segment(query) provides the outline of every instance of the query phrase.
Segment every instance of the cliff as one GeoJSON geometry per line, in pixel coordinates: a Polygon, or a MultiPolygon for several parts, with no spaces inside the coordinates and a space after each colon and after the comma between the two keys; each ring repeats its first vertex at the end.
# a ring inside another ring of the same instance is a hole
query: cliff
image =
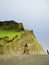
{"type": "Polygon", "coordinates": [[[39,42],[37,40],[35,36],[33,31],[31,30],[26,30],[23,28],[23,24],[22,23],[18,23],[14,21],[3,21],[5,22],[0,22],[0,55],[7,55],[5,56],[12,55],[21,55],[28,54],[26,55],[33,54],[46,54],[45,50],[43,48],[39,42]]]}

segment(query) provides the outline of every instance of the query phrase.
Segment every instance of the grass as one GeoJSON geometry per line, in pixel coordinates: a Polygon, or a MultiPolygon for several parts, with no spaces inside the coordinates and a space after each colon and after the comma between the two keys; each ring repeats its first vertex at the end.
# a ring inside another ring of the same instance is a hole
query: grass
{"type": "MultiPolygon", "coordinates": [[[[6,36],[10,37],[8,38],[11,39],[16,35],[18,35],[18,37],[21,33],[22,32],[18,32],[14,30],[0,30],[0,38],[2,38],[6,36]]],[[[9,44],[3,40],[0,40],[0,44],[4,45],[5,46],[10,46],[10,44],[9,44]]]]}
{"type": "MultiPolygon", "coordinates": [[[[24,32],[22,31],[11,30],[0,30],[0,38],[2,38],[6,36],[9,37],[9,40],[13,38],[14,36],[18,35],[18,37],[24,32]]],[[[0,44],[6,46],[4,47],[10,46],[11,43],[7,43],[6,41],[2,40],[0,40],[0,44]]]]}
{"type": "Polygon", "coordinates": [[[18,32],[14,30],[0,30],[0,38],[2,38],[6,36],[9,36],[7,37],[12,38],[16,35],[20,35],[21,33],[22,32],[18,32]]]}
{"type": "MultiPolygon", "coordinates": [[[[18,35],[18,38],[17,39],[13,39],[15,40],[9,43],[4,39],[1,39],[0,41],[0,45],[4,46],[4,47],[8,48],[8,47],[12,49],[13,53],[14,52],[18,51],[21,52],[22,49],[22,53],[24,50],[24,46],[27,42],[28,46],[28,50],[29,48],[30,52],[38,52],[38,54],[41,50],[43,52],[44,51],[42,47],[36,40],[36,39],[33,34],[32,31],[26,30],[21,31],[11,30],[0,30],[0,38],[2,38],[6,36],[10,37],[9,38],[8,40],[10,40],[17,35],[18,35]],[[19,50],[19,49],[20,49],[20,50],[19,50]]],[[[4,49],[6,52],[5,48],[4,49]]],[[[9,48],[9,50],[10,50],[10,49],[9,48]]],[[[7,49],[7,51],[8,51],[8,50],[7,49]]]]}

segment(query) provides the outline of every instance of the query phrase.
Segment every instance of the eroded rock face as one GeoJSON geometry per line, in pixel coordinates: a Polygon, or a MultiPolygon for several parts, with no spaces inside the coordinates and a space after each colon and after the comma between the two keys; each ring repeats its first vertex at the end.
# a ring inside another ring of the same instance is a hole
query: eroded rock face
{"type": "Polygon", "coordinates": [[[29,54],[27,55],[32,54],[46,54],[46,53],[43,48],[38,42],[35,36],[33,31],[31,30],[24,30],[23,25],[22,23],[16,23],[16,22],[12,20],[10,21],[6,21],[0,22],[0,30],[4,31],[5,29],[7,33],[9,30],[14,30],[12,31],[16,30],[15,34],[16,32],[16,35],[14,37],[13,35],[11,39],[7,36],[4,35],[4,37],[1,37],[0,40],[0,54],[2,55],[3,54],[8,55],[9,54],[14,55],[18,55],[29,54]],[[17,33],[19,33],[20,32],[19,36],[17,33]],[[7,30],[8,30],[8,31],[7,32],[7,30]]]}
{"type": "Polygon", "coordinates": [[[22,23],[18,23],[12,20],[10,21],[0,21],[0,29],[3,30],[14,30],[19,31],[24,30],[23,25],[22,23]]]}
{"type": "Polygon", "coordinates": [[[23,25],[22,23],[19,23],[18,26],[19,31],[24,30],[23,25]]]}
{"type": "Polygon", "coordinates": [[[21,55],[26,54],[26,55],[33,54],[46,54],[46,53],[42,46],[41,46],[33,35],[34,34],[30,31],[25,31],[21,36],[21,37],[14,41],[13,42],[11,45],[11,49],[12,53],[13,55],[13,53],[17,55],[21,55]]]}

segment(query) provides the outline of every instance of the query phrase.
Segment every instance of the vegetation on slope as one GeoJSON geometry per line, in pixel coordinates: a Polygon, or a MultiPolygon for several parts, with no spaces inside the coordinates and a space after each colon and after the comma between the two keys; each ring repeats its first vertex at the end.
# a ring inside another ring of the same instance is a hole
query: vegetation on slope
{"type": "Polygon", "coordinates": [[[3,23],[4,22],[0,23],[0,53],[1,55],[22,55],[22,54],[45,54],[45,52],[41,45],[38,43],[34,34],[32,30],[29,31],[29,30],[24,30],[23,25],[22,24],[20,24],[13,21],[9,21],[10,22],[6,21],[6,23],[5,22],[3,23]],[[14,27],[15,24],[17,25],[14,27]],[[12,25],[11,22],[12,22],[12,25]],[[8,26],[7,26],[8,23],[8,26]],[[13,23],[14,23],[14,24],[13,23]],[[13,26],[13,27],[12,26],[13,26]],[[9,28],[8,28],[9,27],[9,28]]]}

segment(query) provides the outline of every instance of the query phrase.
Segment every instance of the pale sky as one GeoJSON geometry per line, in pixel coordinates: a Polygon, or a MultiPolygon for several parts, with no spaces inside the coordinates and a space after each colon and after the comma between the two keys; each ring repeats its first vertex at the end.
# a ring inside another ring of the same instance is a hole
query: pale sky
{"type": "Polygon", "coordinates": [[[35,35],[36,35],[37,40],[42,44],[45,49],[47,49],[48,48],[49,50],[49,0],[0,0],[0,21],[9,20],[14,20],[18,22],[23,22],[24,28],[27,29],[32,29],[33,30],[35,35]]]}

